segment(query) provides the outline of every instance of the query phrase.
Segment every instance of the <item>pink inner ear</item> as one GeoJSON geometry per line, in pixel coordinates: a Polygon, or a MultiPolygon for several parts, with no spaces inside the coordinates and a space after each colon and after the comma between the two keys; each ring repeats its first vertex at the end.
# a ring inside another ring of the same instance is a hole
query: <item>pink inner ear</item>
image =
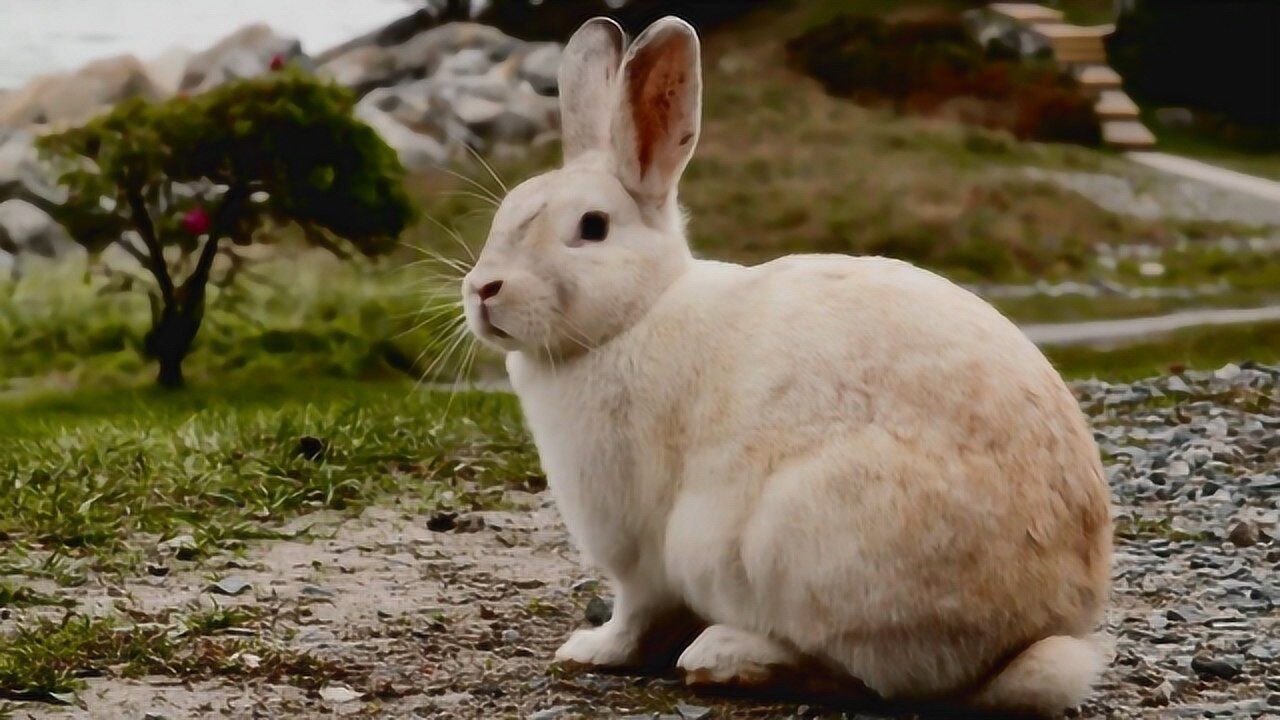
{"type": "Polygon", "coordinates": [[[649,43],[627,63],[627,85],[629,102],[636,130],[636,150],[642,180],[652,165],[658,143],[670,140],[681,109],[678,105],[688,82],[688,45],[680,35],[673,34],[665,38],[659,38],[649,43]]]}

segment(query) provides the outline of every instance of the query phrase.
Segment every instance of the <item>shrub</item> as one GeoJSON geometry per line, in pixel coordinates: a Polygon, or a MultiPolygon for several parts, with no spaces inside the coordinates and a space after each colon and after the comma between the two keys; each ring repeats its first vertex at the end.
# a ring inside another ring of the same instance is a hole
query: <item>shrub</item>
{"type": "Polygon", "coordinates": [[[49,209],[93,256],[114,244],[129,254],[150,278],[142,282],[151,301],[151,327],[143,342],[145,353],[159,362],[159,383],[168,387],[183,385],[182,366],[204,318],[206,293],[216,257],[225,253],[236,269],[240,257],[228,247],[270,242],[291,226],[309,243],[340,255],[376,255],[390,250],[414,213],[402,184],[404,172],[394,152],[371,129],[353,117],[354,97],[343,89],[288,71],[264,78],[231,83],[194,98],[178,97],[158,105],[132,100],[76,129],[41,138],[42,149],[67,170],[59,179],[68,191],[68,202],[49,209]]]}
{"type": "Polygon", "coordinates": [[[966,113],[965,120],[1013,132],[1018,138],[1096,144],[1101,137],[1091,98],[1070,77],[1042,62],[1029,64],[989,57],[958,20],[938,19],[892,23],[871,16],[843,16],[791,40],[787,45],[791,63],[820,81],[830,93],[866,102],[889,101],[898,112],[935,113],[953,98],[975,98],[986,105],[980,112],[966,113]]]}

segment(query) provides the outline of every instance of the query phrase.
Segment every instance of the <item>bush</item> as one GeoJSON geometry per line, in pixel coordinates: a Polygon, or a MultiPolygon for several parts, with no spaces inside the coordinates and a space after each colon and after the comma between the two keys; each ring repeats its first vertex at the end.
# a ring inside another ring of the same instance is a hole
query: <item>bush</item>
{"type": "Polygon", "coordinates": [[[221,254],[237,269],[244,260],[233,248],[278,239],[289,226],[308,242],[342,256],[358,253],[372,256],[390,251],[415,212],[403,186],[404,171],[394,151],[353,115],[354,97],[345,90],[290,71],[263,78],[230,83],[195,98],[180,97],[158,104],[130,100],[79,128],[41,138],[41,148],[66,170],[59,179],[68,191],[68,201],[49,210],[93,257],[113,244],[129,255],[148,277],[127,285],[144,288],[151,302],[151,327],[143,341],[144,352],[159,363],[159,383],[173,388],[183,384],[182,363],[190,351],[205,315],[206,297],[215,261],[221,254]]]}
{"type": "Polygon", "coordinates": [[[963,113],[966,121],[1013,132],[1018,138],[1096,144],[1101,137],[1091,98],[1071,78],[1045,63],[1028,64],[988,57],[958,20],[943,19],[890,23],[876,17],[842,16],[788,42],[789,61],[821,82],[829,93],[866,102],[889,101],[897,111],[935,114],[956,98],[972,98],[981,102],[979,108],[963,113]]]}

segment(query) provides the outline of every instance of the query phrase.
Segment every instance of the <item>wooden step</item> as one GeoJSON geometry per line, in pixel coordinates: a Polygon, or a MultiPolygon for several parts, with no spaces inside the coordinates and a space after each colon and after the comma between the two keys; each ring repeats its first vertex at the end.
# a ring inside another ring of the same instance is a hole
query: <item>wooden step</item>
{"type": "Polygon", "coordinates": [[[1032,24],[1032,29],[1049,40],[1096,40],[1100,41],[1114,32],[1114,25],[1082,26],[1059,22],[1038,22],[1032,24]]]}
{"type": "Polygon", "coordinates": [[[1105,90],[1100,93],[1098,100],[1094,107],[1096,115],[1104,119],[1136,119],[1139,115],[1139,109],[1135,102],[1125,93],[1121,90],[1105,90]]]}
{"type": "Polygon", "coordinates": [[[1101,125],[1103,140],[1110,145],[1127,149],[1150,148],[1156,144],[1156,139],[1153,133],[1143,124],[1136,120],[1104,120],[1101,125]]]}
{"type": "Polygon", "coordinates": [[[1052,49],[1055,58],[1060,62],[1066,64],[1106,64],[1106,52],[1103,40],[1112,30],[1111,26],[1084,27],[1060,23],[1037,23],[1032,26],[1032,30],[1044,38],[1052,49]]]}
{"type": "Polygon", "coordinates": [[[1077,67],[1074,74],[1078,82],[1087,89],[1096,92],[1111,89],[1119,89],[1122,85],[1122,78],[1110,66],[1099,64],[1090,64],[1077,67]]]}
{"type": "Polygon", "coordinates": [[[1027,23],[1040,22],[1062,22],[1064,15],[1060,11],[1032,3],[1008,2],[990,3],[989,9],[998,14],[1015,21],[1027,23]]]}

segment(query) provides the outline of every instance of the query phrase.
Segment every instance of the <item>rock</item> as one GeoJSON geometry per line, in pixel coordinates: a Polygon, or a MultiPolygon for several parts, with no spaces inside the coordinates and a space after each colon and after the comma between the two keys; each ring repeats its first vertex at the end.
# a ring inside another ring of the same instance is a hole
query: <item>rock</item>
{"type": "Polygon", "coordinates": [[[468,95],[460,98],[454,102],[451,109],[454,115],[466,125],[470,127],[480,126],[494,121],[506,111],[503,103],[490,100],[477,96],[468,95]]]}
{"type": "Polygon", "coordinates": [[[317,74],[338,84],[355,90],[358,94],[363,95],[381,86],[395,76],[397,71],[397,65],[395,53],[386,48],[375,46],[364,46],[355,48],[320,65],[317,69],[317,74]]]}
{"type": "Polygon", "coordinates": [[[156,544],[157,550],[164,554],[171,555],[180,560],[191,560],[198,556],[199,551],[198,546],[192,535],[182,534],[156,544]]]}
{"type": "Polygon", "coordinates": [[[584,619],[593,626],[601,626],[611,618],[613,608],[611,600],[605,600],[596,595],[592,595],[584,609],[584,619]]]}
{"type": "Polygon", "coordinates": [[[264,74],[272,69],[273,61],[279,59],[286,61],[303,58],[301,46],[297,39],[278,36],[271,28],[263,24],[253,24],[244,27],[223,38],[206,50],[195,55],[187,62],[179,87],[180,91],[195,94],[217,86],[229,80],[249,78],[264,74]]]}
{"type": "Polygon", "coordinates": [[[1233,363],[1228,363],[1214,372],[1214,377],[1219,380],[1228,381],[1234,380],[1240,376],[1241,372],[1241,368],[1237,365],[1233,363]]]}
{"type": "Polygon", "coordinates": [[[486,522],[483,516],[477,513],[471,513],[457,518],[454,531],[458,533],[472,533],[482,531],[486,526],[486,522]]]}
{"type": "Polygon", "coordinates": [[[457,513],[447,512],[441,512],[428,519],[427,524],[428,529],[435,532],[446,532],[454,529],[456,525],[457,513]]]}
{"type": "Polygon", "coordinates": [[[545,96],[558,96],[558,73],[563,51],[561,46],[555,43],[544,43],[538,45],[524,56],[519,65],[519,77],[527,82],[537,94],[545,96]]]}
{"type": "Polygon", "coordinates": [[[683,720],[707,720],[712,717],[712,708],[700,706],[685,703],[681,703],[676,705],[676,711],[683,720]]]}
{"type": "Polygon", "coordinates": [[[135,97],[153,100],[160,99],[164,94],[151,80],[144,66],[135,56],[121,55],[91,62],[73,73],[48,75],[34,79],[23,88],[0,97],[0,127],[23,127],[33,125],[47,125],[64,126],[80,122],[118,102],[135,97]]]}
{"type": "Polygon", "coordinates": [[[166,50],[159,55],[144,63],[144,70],[147,76],[159,92],[165,97],[171,96],[179,90],[187,66],[192,56],[192,51],[179,47],[173,47],[166,50]]]}
{"type": "Polygon", "coordinates": [[[435,72],[439,75],[476,76],[486,73],[493,65],[486,50],[479,48],[465,48],[445,58],[435,72]]]}
{"type": "Polygon", "coordinates": [[[215,582],[208,586],[207,591],[216,594],[231,596],[235,596],[239,595],[251,587],[250,583],[239,577],[231,576],[215,582]]]}
{"type": "Polygon", "coordinates": [[[391,45],[365,44],[356,46],[332,56],[327,54],[317,70],[322,75],[364,94],[376,89],[434,76],[439,71],[453,75],[474,75],[486,72],[494,63],[504,60],[521,42],[494,28],[472,23],[452,23],[426,29],[391,45]]]}
{"type": "Polygon", "coordinates": [[[49,165],[41,161],[35,146],[35,136],[33,132],[25,130],[0,131],[0,201],[10,199],[22,199],[43,208],[65,202],[67,192],[58,186],[56,175],[49,165]]]}
{"type": "Polygon", "coordinates": [[[415,132],[387,113],[377,107],[375,97],[371,94],[359,102],[356,107],[356,115],[378,133],[387,144],[395,150],[402,164],[411,171],[437,167],[448,162],[449,154],[444,145],[435,139],[415,132]]]}
{"type": "Polygon", "coordinates": [[[512,629],[503,630],[501,637],[503,642],[507,644],[514,644],[520,642],[521,636],[517,630],[512,629]]]}
{"type": "Polygon", "coordinates": [[[83,249],[70,238],[62,227],[42,210],[23,200],[9,199],[0,203],[0,249],[10,253],[20,261],[26,256],[35,256],[51,259],[61,259],[74,254],[83,254],[83,249]]]}
{"type": "Polygon", "coordinates": [[[1247,519],[1238,519],[1233,521],[1228,525],[1227,538],[1230,542],[1238,547],[1249,547],[1258,543],[1260,539],[1260,531],[1257,524],[1247,519]]]}
{"type": "Polygon", "coordinates": [[[1191,662],[1191,669],[1203,678],[1216,678],[1230,680],[1240,675],[1242,671],[1240,663],[1205,655],[1196,655],[1191,662]]]}
{"type": "Polygon", "coordinates": [[[298,594],[308,598],[329,600],[336,597],[336,593],[312,584],[308,584],[301,587],[298,594]]]}
{"type": "Polygon", "coordinates": [[[294,451],[295,457],[301,457],[309,461],[315,462],[323,459],[328,449],[328,443],[322,439],[311,436],[304,436],[299,439],[294,451]]]}
{"type": "Polygon", "coordinates": [[[560,720],[567,717],[574,712],[574,707],[567,705],[557,705],[543,710],[537,711],[528,716],[528,720],[560,720]]]}
{"type": "Polygon", "coordinates": [[[330,703],[337,704],[342,704],[352,702],[361,699],[364,695],[344,685],[328,685],[320,689],[319,694],[322,699],[330,703]]]}
{"type": "Polygon", "coordinates": [[[170,568],[166,565],[155,563],[148,563],[146,566],[146,572],[150,575],[156,577],[162,577],[167,576],[170,572],[170,568]]]}

